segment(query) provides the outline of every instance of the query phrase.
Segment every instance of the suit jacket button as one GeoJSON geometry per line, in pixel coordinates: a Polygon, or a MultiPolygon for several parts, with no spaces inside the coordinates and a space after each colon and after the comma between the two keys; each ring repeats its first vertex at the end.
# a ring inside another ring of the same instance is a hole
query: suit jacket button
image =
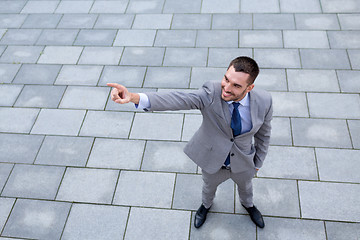
{"type": "Polygon", "coordinates": [[[232,142],[234,142],[234,139],[232,138],[229,140],[232,142]]]}
{"type": "Polygon", "coordinates": [[[230,156],[234,156],[236,154],[232,153],[231,154],[230,156]]]}

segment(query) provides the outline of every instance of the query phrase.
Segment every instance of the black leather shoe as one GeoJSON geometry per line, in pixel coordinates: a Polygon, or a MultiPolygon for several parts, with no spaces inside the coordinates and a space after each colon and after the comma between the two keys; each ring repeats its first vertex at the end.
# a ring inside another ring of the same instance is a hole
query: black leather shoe
{"type": "Polygon", "coordinates": [[[202,204],[198,210],[197,211],[195,217],[194,224],[195,228],[198,228],[202,226],[206,219],[207,214],[210,208],[205,208],[203,204],[202,204]]]}
{"type": "Polygon", "coordinates": [[[242,205],[246,210],[249,214],[251,219],[258,227],[263,228],[264,228],[265,224],[263,220],[262,214],[261,213],[255,206],[247,208],[243,205],[242,205]]]}

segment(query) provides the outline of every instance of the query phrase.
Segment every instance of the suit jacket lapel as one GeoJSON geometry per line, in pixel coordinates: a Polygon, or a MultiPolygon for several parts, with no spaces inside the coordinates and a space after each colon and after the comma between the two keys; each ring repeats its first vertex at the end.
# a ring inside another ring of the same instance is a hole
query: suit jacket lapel
{"type": "Polygon", "coordinates": [[[249,91],[250,97],[250,112],[252,125],[252,129],[250,131],[254,128],[254,126],[256,123],[258,112],[258,105],[256,99],[256,94],[252,94],[252,91],[254,91],[253,89],[250,93],[249,91]]]}

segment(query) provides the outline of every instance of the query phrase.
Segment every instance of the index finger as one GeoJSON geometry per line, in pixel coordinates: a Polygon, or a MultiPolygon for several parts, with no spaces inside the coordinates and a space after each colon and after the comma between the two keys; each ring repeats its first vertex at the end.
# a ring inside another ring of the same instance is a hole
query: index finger
{"type": "Polygon", "coordinates": [[[116,83],[107,83],[107,86],[111,87],[121,90],[125,89],[123,88],[125,87],[121,85],[116,83]]]}

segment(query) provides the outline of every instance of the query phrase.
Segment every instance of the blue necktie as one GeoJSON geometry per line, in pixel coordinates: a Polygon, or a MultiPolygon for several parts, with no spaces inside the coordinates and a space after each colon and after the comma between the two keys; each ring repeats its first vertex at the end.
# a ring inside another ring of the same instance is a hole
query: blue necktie
{"type": "MultiPolygon", "coordinates": [[[[238,108],[240,104],[240,103],[233,102],[234,109],[232,114],[231,123],[231,129],[232,127],[234,137],[240,135],[241,133],[242,128],[241,121],[241,117],[238,108]]],[[[230,154],[229,154],[224,164],[226,165],[226,166],[230,164],[230,154]]]]}

